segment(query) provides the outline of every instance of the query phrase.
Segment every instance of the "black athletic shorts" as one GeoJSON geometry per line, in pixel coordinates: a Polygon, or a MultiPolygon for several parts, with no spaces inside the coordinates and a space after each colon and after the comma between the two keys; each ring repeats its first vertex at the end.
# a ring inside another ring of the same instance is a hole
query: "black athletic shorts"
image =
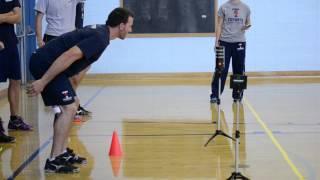
{"type": "MultiPolygon", "coordinates": [[[[67,105],[72,103],[76,100],[75,99],[76,94],[69,80],[69,77],[65,74],[67,73],[61,72],[63,73],[58,74],[52,81],[48,83],[44,89],[41,94],[45,105],[47,106],[62,105],[67,105]]],[[[46,61],[47,56],[43,54],[39,53],[33,53],[30,59],[30,66],[29,66],[31,74],[33,75],[36,80],[41,78],[49,68],[50,66],[49,61],[46,61]]]]}
{"type": "Polygon", "coordinates": [[[19,54],[17,46],[13,46],[9,47],[5,47],[5,49],[1,50],[0,53],[0,82],[6,82],[8,78],[9,79],[17,80],[21,80],[21,70],[20,63],[19,54]]]}

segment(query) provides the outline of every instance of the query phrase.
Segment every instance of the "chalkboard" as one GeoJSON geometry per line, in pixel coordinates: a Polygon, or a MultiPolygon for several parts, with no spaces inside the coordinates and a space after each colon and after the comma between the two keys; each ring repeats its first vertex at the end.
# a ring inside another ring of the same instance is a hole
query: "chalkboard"
{"type": "Polygon", "coordinates": [[[121,0],[122,6],[129,9],[134,12],[135,16],[133,30],[132,34],[144,36],[184,36],[188,35],[195,36],[212,36],[215,31],[215,26],[216,0],[121,0]]]}

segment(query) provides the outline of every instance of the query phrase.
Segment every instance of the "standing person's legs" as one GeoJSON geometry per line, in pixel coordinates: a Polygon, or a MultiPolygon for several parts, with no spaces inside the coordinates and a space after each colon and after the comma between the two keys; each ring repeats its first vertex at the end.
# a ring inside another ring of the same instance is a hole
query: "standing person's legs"
{"type": "MultiPolygon", "coordinates": [[[[70,130],[72,126],[72,122],[77,110],[77,102],[73,99],[76,95],[67,76],[63,74],[60,74],[53,79],[45,88],[42,93],[42,95],[45,105],[48,106],[59,105],[61,112],[57,115],[55,115],[53,126],[53,140],[51,152],[50,157],[47,161],[45,167],[45,172],[66,173],[72,173],[79,172],[79,168],[76,167],[69,163],[69,158],[64,152],[67,142],[70,130]]],[[[39,78],[35,72],[34,74],[35,78],[39,78]]]]}
{"type": "MultiPolygon", "coordinates": [[[[243,75],[245,71],[245,62],[246,46],[246,42],[238,42],[240,43],[235,43],[234,45],[232,57],[233,58],[232,62],[233,74],[238,74],[243,75]]],[[[241,100],[243,95],[243,91],[239,92],[237,92],[233,90],[232,96],[234,100],[241,100]]]]}
{"type": "MultiPolygon", "coordinates": [[[[1,48],[2,48],[0,51],[0,82],[6,82],[8,74],[8,70],[7,65],[8,64],[7,59],[8,56],[3,43],[0,40],[1,46],[2,44],[1,48]]],[[[15,138],[7,135],[5,134],[5,130],[3,126],[3,122],[1,116],[0,118],[0,143],[5,143],[14,142],[15,140],[15,138]]]]}
{"type": "Polygon", "coordinates": [[[7,135],[5,134],[5,130],[4,130],[2,118],[0,116],[0,143],[10,143],[15,142],[15,138],[7,135]]]}
{"type": "Polygon", "coordinates": [[[62,112],[54,122],[54,131],[52,148],[51,153],[51,158],[61,155],[66,148],[67,141],[72,124],[73,118],[75,116],[77,108],[77,105],[74,101],[74,103],[67,105],[60,106],[62,112]]]}
{"type": "Polygon", "coordinates": [[[10,46],[5,48],[5,49],[2,53],[1,51],[2,56],[1,57],[4,62],[2,65],[4,65],[4,71],[5,75],[4,80],[9,79],[8,95],[8,99],[10,107],[10,119],[8,125],[8,129],[17,130],[25,130],[27,131],[32,130],[31,126],[27,124],[23,121],[22,117],[19,116],[20,96],[21,73],[20,65],[19,54],[17,46],[10,46]]]}
{"type": "MultiPolygon", "coordinates": [[[[231,52],[231,47],[230,43],[225,43],[227,42],[220,41],[220,46],[224,46],[225,48],[225,66],[221,74],[221,92],[219,93],[222,93],[224,89],[225,83],[228,74],[229,64],[230,66],[231,52]]],[[[219,82],[219,78],[216,74],[216,72],[215,71],[213,78],[213,80],[211,84],[211,90],[212,92],[210,98],[211,96],[211,100],[218,97],[218,90],[219,82]]],[[[211,102],[213,102],[212,100],[211,102]]]]}
{"type": "Polygon", "coordinates": [[[17,116],[19,112],[19,108],[20,92],[20,88],[21,80],[15,80],[11,79],[9,80],[8,95],[8,99],[10,106],[10,110],[11,116],[17,116]]]}
{"type": "MultiPolygon", "coordinates": [[[[71,83],[73,88],[76,90],[78,87],[80,83],[84,77],[87,71],[89,70],[90,66],[89,66],[77,74],[71,77],[70,80],[71,83]]],[[[77,111],[77,115],[90,115],[91,113],[91,112],[83,108],[80,104],[80,99],[77,97],[75,98],[79,101],[79,105],[77,111]]]]}

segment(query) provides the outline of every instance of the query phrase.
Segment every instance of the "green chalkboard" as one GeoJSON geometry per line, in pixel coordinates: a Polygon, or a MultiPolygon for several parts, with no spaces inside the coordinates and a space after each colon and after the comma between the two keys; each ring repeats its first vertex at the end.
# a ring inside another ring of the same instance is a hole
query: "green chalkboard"
{"type": "Polygon", "coordinates": [[[135,13],[135,17],[132,35],[133,34],[144,36],[211,36],[215,33],[216,4],[216,0],[121,0],[120,2],[122,6],[129,9],[135,13]]]}

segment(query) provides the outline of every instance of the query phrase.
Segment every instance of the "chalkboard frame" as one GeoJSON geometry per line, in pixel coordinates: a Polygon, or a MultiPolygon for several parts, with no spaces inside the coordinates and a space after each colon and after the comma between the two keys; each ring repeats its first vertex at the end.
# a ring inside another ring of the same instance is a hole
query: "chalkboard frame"
{"type": "MultiPolygon", "coordinates": [[[[217,0],[213,0],[214,2],[214,21],[215,23],[214,32],[206,33],[132,33],[128,34],[128,37],[139,38],[156,37],[214,37],[216,36],[216,32],[215,32],[217,25],[217,13],[218,5],[217,0]]],[[[124,0],[120,0],[120,3],[121,7],[125,7],[124,4],[124,0]]]]}

